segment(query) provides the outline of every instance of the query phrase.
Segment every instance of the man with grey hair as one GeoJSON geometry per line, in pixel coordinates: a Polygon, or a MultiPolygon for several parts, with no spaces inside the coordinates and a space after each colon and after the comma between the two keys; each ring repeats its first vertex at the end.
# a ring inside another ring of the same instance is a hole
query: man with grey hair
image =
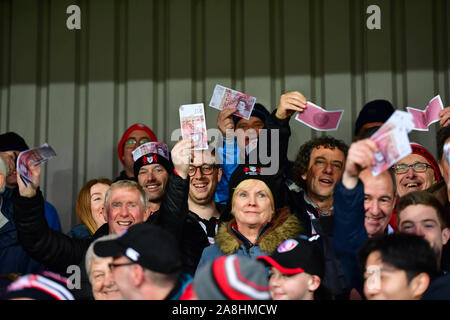
{"type": "Polygon", "coordinates": [[[35,167],[30,160],[28,167],[36,184],[30,183],[27,187],[18,178],[19,192],[14,193],[15,217],[19,240],[27,252],[31,256],[53,271],[63,274],[68,272],[67,267],[74,265],[80,265],[91,242],[96,239],[107,234],[119,234],[133,225],[142,222],[157,224],[171,232],[178,239],[187,210],[187,191],[185,198],[173,199],[179,193],[179,189],[187,190],[189,181],[187,172],[192,143],[190,140],[180,140],[172,150],[172,159],[176,173],[171,174],[168,181],[166,197],[173,197],[168,201],[162,201],[161,208],[153,214],[153,219],[149,219],[150,212],[146,208],[146,201],[145,191],[137,182],[125,180],[112,184],[105,200],[105,217],[107,222],[97,230],[92,239],[73,239],[62,233],[50,230],[46,224],[42,208],[43,198],[39,189],[40,173],[40,167],[35,167]]]}
{"type": "Polygon", "coordinates": [[[389,224],[394,208],[396,189],[396,178],[389,169],[376,176],[371,175],[371,167],[375,164],[374,153],[378,151],[377,145],[371,139],[364,139],[353,143],[350,147],[341,181],[337,183],[334,192],[334,248],[344,270],[346,276],[352,287],[362,294],[362,280],[360,276],[357,258],[358,250],[368,239],[379,235],[393,233],[394,231],[389,224]]]}

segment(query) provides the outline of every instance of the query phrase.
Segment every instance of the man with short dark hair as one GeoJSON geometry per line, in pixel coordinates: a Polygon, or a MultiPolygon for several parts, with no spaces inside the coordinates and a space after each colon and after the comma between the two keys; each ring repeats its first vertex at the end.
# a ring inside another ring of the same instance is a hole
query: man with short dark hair
{"type": "Polygon", "coordinates": [[[369,139],[363,139],[351,144],[346,161],[345,169],[341,181],[337,183],[334,193],[335,214],[334,219],[334,249],[343,267],[347,278],[353,287],[362,294],[362,288],[363,282],[360,276],[359,269],[356,257],[359,249],[368,239],[382,234],[393,233],[393,229],[388,224],[392,215],[395,201],[396,189],[395,178],[389,170],[383,172],[377,176],[372,175],[371,168],[375,160],[373,155],[378,149],[376,143],[369,139]]]}
{"type": "Polygon", "coordinates": [[[437,270],[435,262],[436,257],[428,242],[416,235],[400,234],[391,234],[376,237],[369,240],[361,249],[359,255],[360,265],[364,272],[364,294],[368,300],[416,300],[420,299],[428,287],[431,281],[437,274],[437,270]]]}
{"type": "Polygon", "coordinates": [[[382,99],[377,99],[367,102],[363,107],[359,113],[357,119],[355,123],[354,136],[356,141],[368,138],[374,134],[389,118],[393,114],[395,110],[393,106],[389,101],[382,99]]]}
{"type": "Polygon", "coordinates": [[[399,199],[398,204],[397,220],[399,232],[415,234],[421,236],[427,240],[434,251],[437,259],[436,263],[440,271],[442,264],[442,253],[443,247],[448,241],[450,237],[450,231],[446,225],[443,207],[437,199],[429,193],[425,191],[415,191],[407,194],[399,199]]]}
{"type": "Polygon", "coordinates": [[[215,197],[216,188],[222,177],[222,168],[216,164],[214,151],[204,150],[198,150],[193,152],[188,171],[190,178],[188,201],[188,207],[189,209],[185,223],[183,227],[183,238],[182,253],[184,265],[184,271],[193,275],[196,270],[204,248],[214,244],[219,225],[222,221],[230,219],[229,215],[225,211],[225,206],[216,202],[215,197]]]}
{"type": "Polygon", "coordinates": [[[228,199],[228,183],[231,175],[240,163],[247,163],[250,153],[253,149],[253,143],[258,140],[260,132],[265,126],[265,122],[270,113],[263,105],[256,102],[248,120],[234,115],[238,108],[228,108],[224,109],[219,113],[217,121],[217,126],[221,134],[221,139],[218,144],[217,149],[218,156],[221,160],[220,166],[222,169],[222,178],[218,184],[215,196],[215,202],[225,205],[228,199]],[[227,137],[227,133],[233,132],[233,135],[227,137]]]}

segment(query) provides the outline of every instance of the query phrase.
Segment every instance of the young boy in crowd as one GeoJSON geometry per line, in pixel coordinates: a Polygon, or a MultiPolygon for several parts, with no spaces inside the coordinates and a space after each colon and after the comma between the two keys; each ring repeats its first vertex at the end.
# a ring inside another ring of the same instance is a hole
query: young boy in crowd
{"type": "Polygon", "coordinates": [[[261,260],[271,267],[269,279],[269,287],[271,296],[273,300],[319,300],[324,297],[318,293],[326,291],[321,284],[324,272],[324,260],[322,251],[316,240],[317,236],[309,239],[303,238],[289,239],[283,242],[271,255],[258,257],[257,260],[261,260]]]}

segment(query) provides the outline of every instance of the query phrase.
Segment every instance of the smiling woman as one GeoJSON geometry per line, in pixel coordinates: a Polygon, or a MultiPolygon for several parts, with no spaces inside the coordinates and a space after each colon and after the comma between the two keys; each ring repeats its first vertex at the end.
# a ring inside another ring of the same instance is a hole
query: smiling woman
{"type": "Polygon", "coordinates": [[[96,178],[88,181],[82,188],[79,193],[76,204],[76,212],[77,216],[82,223],[73,227],[68,234],[73,238],[80,238],[91,237],[101,225],[103,225],[106,221],[104,217],[104,201],[107,190],[112,183],[112,181],[104,178],[96,178]]]}
{"type": "Polygon", "coordinates": [[[258,166],[240,165],[232,174],[229,185],[229,200],[228,207],[234,216],[232,220],[221,224],[215,239],[215,244],[205,248],[199,263],[197,270],[206,263],[220,256],[234,254],[247,256],[253,259],[265,254],[271,253],[284,240],[298,236],[303,230],[297,218],[292,215],[288,207],[279,208],[275,195],[279,196],[282,180],[280,176],[265,174],[264,167],[258,166]]]}

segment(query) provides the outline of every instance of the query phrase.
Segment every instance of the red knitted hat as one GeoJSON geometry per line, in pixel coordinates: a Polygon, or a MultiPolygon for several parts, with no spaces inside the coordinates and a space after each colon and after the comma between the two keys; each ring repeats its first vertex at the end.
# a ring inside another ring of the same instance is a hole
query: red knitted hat
{"type": "Polygon", "coordinates": [[[412,154],[417,154],[423,156],[432,167],[433,170],[435,175],[436,182],[438,182],[442,180],[441,176],[438,162],[436,160],[428,150],[421,145],[417,143],[413,142],[410,143],[412,150],[412,154]]]}
{"type": "Polygon", "coordinates": [[[137,123],[132,125],[126,130],[118,144],[118,152],[119,158],[122,164],[125,165],[124,161],[123,150],[124,144],[125,142],[128,138],[131,133],[132,132],[136,130],[142,130],[148,133],[149,137],[151,141],[157,141],[156,135],[154,133],[150,128],[145,125],[140,123],[137,123]]]}

